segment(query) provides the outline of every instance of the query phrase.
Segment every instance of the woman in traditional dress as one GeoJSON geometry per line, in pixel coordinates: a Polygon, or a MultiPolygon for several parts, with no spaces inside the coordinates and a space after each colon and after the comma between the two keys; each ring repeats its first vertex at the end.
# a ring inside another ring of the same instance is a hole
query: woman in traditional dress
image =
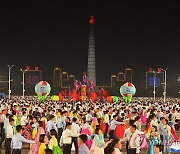
{"type": "Polygon", "coordinates": [[[47,119],[44,112],[43,111],[41,120],[42,122],[42,127],[45,131],[47,120],[47,119]]]}
{"type": "Polygon", "coordinates": [[[150,136],[147,136],[149,140],[147,152],[147,154],[155,154],[154,151],[154,145],[158,144],[159,142],[160,137],[157,132],[157,127],[156,126],[152,126],[151,129],[150,136]]]}
{"type": "Polygon", "coordinates": [[[145,131],[148,136],[150,135],[151,129],[152,126],[156,126],[157,127],[158,126],[158,122],[156,121],[156,117],[153,113],[152,115],[150,115],[147,123],[147,127],[146,127],[145,131]]]}
{"type": "Polygon", "coordinates": [[[32,131],[32,139],[35,139],[37,133],[38,127],[37,118],[35,117],[33,117],[32,131]]]}
{"type": "Polygon", "coordinates": [[[91,129],[89,125],[86,121],[86,118],[82,118],[81,130],[81,134],[85,134],[89,137],[87,141],[86,140],[86,144],[90,150],[92,144],[92,140],[90,139],[91,133],[91,129]]]}
{"type": "Polygon", "coordinates": [[[93,116],[91,125],[92,133],[96,130],[96,126],[99,125],[97,118],[97,116],[95,112],[94,114],[94,118],[93,116]]]}
{"type": "Polygon", "coordinates": [[[31,115],[29,116],[28,117],[28,122],[25,127],[23,131],[23,136],[28,139],[31,140],[32,140],[32,119],[33,119],[31,115]]]}
{"type": "Polygon", "coordinates": [[[141,115],[141,123],[144,124],[145,123],[147,118],[147,114],[146,110],[143,110],[142,114],[141,115]]]}
{"type": "Polygon", "coordinates": [[[52,129],[50,132],[51,139],[50,140],[48,146],[48,148],[52,150],[53,152],[53,154],[63,154],[59,146],[58,145],[57,137],[57,133],[55,129],[52,129]]]}
{"type": "Polygon", "coordinates": [[[100,127],[103,134],[105,133],[106,126],[105,125],[104,118],[105,117],[101,118],[100,123],[100,127]]]}
{"type": "Polygon", "coordinates": [[[38,150],[38,154],[43,154],[47,153],[45,152],[46,148],[46,144],[48,141],[47,135],[46,137],[45,134],[41,134],[39,138],[40,145],[38,150]]]}
{"type": "Polygon", "coordinates": [[[95,135],[93,141],[93,143],[90,150],[90,154],[104,154],[104,148],[105,144],[103,135],[99,127],[97,127],[95,131],[95,135]]]}
{"type": "MultiPolygon", "coordinates": [[[[45,131],[43,127],[42,129],[42,124],[43,126],[42,121],[39,121],[38,124],[38,131],[35,137],[35,141],[37,141],[38,143],[41,134],[45,134],[45,131]]],[[[28,154],[38,154],[39,144],[33,144],[28,154]]]]}

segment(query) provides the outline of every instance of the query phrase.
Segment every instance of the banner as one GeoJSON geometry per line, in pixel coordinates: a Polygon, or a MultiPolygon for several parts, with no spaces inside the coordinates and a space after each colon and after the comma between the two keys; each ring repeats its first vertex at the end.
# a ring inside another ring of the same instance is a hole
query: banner
{"type": "Polygon", "coordinates": [[[82,102],[86,102],[86,85],[82,85],[81,88],[81,98],[82,102]]]}
{"type": "Polygon", "coordinates": [[[180,151],[180,140],[175,140],[177,141],[172,141],[171,145],[170,146],[170,152],[171,152],[174,153],[172,152],[179,153],[180,151]]]}
{"type": "Polygon", "coordinates": [[[34,95],[34,89],[35,85],[39,83],[41,80],[42,76],[42,72],[41,70],[35,71],[36,70],[32,70],[30,71],[26,71],[25,76],[25,83],[26,95],[34,95]]]}

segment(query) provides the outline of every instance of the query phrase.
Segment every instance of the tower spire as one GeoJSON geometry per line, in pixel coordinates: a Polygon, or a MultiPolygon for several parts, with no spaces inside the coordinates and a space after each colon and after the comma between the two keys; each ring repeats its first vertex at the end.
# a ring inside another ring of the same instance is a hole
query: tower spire
{"type": "Polygon", "coordinates": [[[89,40],[88,55],[88,64],[87,73],[87,77],[88,81],[94,81],[95,87],[96,85],[96,74],[95,59],[95,40],[94,31],[94,27],[95,21],[94,16],[91,16],[89,21],[90,27],[89,40]]]}

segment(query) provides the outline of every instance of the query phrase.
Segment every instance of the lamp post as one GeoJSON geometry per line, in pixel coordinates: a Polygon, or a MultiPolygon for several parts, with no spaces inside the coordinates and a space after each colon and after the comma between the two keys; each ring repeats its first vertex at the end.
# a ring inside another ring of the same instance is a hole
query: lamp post
{"type": "Polygon", "coordinates": [[[21,71],[23,75],[22,76],[22,96],[24,100],[25,88],[25,74],[26,70],[19,69],[21,70],[19,71],[21,71]]]}
{"type": "Polygon", "coordinates": [[[8,90],[8,94],[9,94],[8,98],[10,99],[11,91],[11,70],[15,65],[10,66],[8,65],[7,65],[9,69],[9,79],[8,84],[9,82],[8,90]]]}
{"type": "Polygon", "coordinates": [[[163,93],[164,99],[163,98],[164,102],[166,101],[166,97],[167,83],[167,69],[168,68],[164,69],[161,68],[162,71],[164,71],[164,91],[163,93]]]}
{"type": "Polygon", "coordinates": [[[156,94],[156,74],[158,74],[154,71],[153,70],[154,76],[154,85],[153,83],[154,88],[153,92],[154,96],[154,100],[155,100],[156,94]]]}

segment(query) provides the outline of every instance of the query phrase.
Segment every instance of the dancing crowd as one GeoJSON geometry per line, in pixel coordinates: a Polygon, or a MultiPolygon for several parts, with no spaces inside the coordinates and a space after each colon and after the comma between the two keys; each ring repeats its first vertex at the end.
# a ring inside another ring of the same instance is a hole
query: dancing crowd
{"type": "Polygon", "coordinates": [[[94,102],[88,98],[86,103],[80,101],[76,102],[69,98],[65,98],[60,102],[56,102],[49,99],[43,102],[37,100],[37,98],[28,96],[24,99],[17,97],[12,97],[11,100],[5,99],[0,100],[0,150],[5,149],[5,154],[21,154],[23,144],[27,144],[29,148],[28,154],[71,154],[72,149],[77,154],[122,154],[122,145],[125,145],[126,151],[129,154],[139,154],[141,150],[146,149],[147,154],[151,154],[170,153],[170,147],[173,142],[179,140],[175,132],[179,130],[180,122],[180,99],[172,98],[168,98],[165,103],[161,98],[155,100],[148,98],[134,98],[130,104],[124,103],[120,98],[119,102],[110,103],[105,101],[98,100],[94,102]]]}

